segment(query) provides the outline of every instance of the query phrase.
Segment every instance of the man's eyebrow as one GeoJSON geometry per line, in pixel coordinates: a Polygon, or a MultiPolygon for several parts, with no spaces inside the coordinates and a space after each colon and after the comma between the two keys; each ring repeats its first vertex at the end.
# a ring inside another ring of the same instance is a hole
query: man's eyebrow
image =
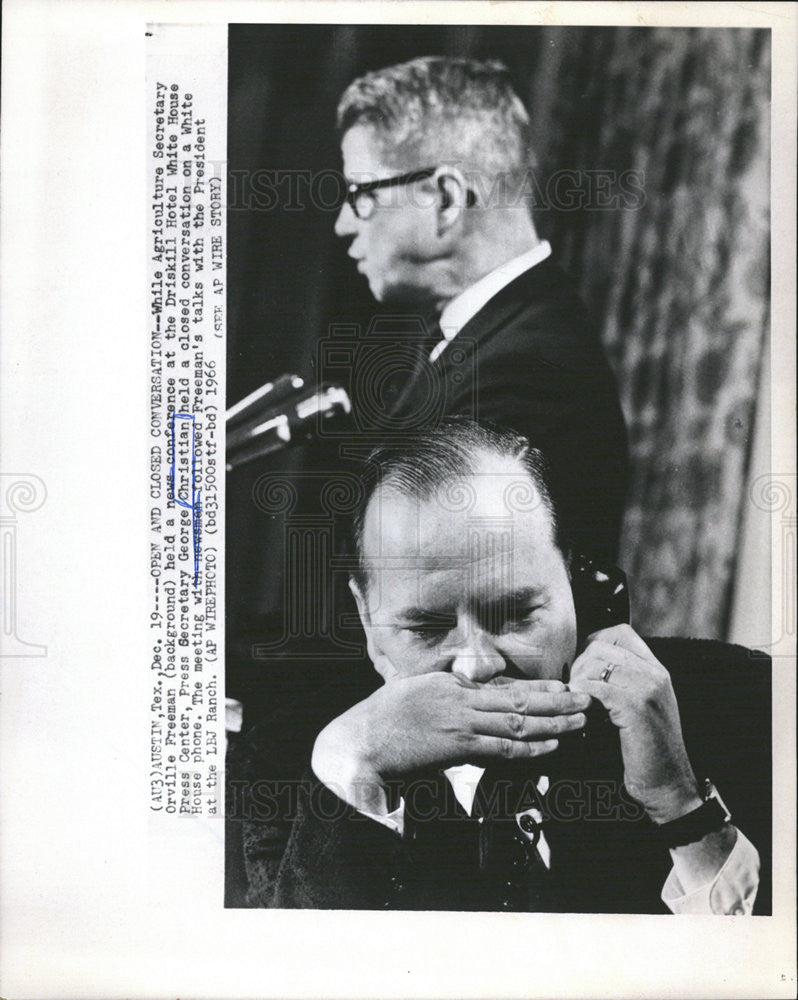
{"type": "Polygon", "coordinates": [[[456,620],[456,616],[454,612],[446,612],[434,611],[415,606],[411,606],[403,609],[396,613],[394,617],[397,621],[401,621],[409,623],[449,623],[456,620]]]}
{"type": "MultiPolygon", "coordinates": [[[[504,609],[532,604],[541,600],[545,593],[545,588],[539,587],[523,587],[514,591],[501,593],[496,596],[481,597],[474,601],[475,606],[482,611],[486,609],[504,609]]],[[[437,623],[446,624],[455,621],[457,617],[455,611],[437,611],[416,606],[409,606],[397,612],[394,616],[395,620],[410,624],[419,623],[432,624],[437,623]]]]}
{"type": "Polygon", "coordinates": [[[495,596],[487,596],[480,599],[475,603],[481,608],[501,606],[509,606],[528,605],[541,600],[545,593],[545,587],[524,587],[513,591],[500,593],[495,596]]]}

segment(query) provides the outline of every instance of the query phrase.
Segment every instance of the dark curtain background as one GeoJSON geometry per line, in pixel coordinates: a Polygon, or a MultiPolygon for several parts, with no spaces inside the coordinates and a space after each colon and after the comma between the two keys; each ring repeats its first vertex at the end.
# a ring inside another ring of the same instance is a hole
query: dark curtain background
{"type": "MultiPolygon", "coordinates": [[[[316,344],[334,322],[367,325],[378,309],[332,233],[335,212],[313,204],[300,176],[341,167],[333,125],[336,102],[347,82],[364,71],[427,53],[497,58],[507,63],[532,118],[541,191],[557,171],[634,171],[644,179],[636,207],[604,210],[599,203],[553,206],[543,198],[535,216],[540,233],[551,240],[556,258],[573,274],[598,322],[615,372],[631,438],[633,474],[620,561],[631,579],[634,622],[642,633],[725,636],[761,359],[768,329],[769,169],[769,32],[759,30],[407,26],[260,25],[231,27],[229,53],[228,404],[284,371],[316,379],[316,344]],[[297,173],[293,187],[282,186],[274,205],[252,203],[259,169],[297,173]]],[[[325,458],[299,448],[276,461],[255,463],[228,477],[227,598],[229,643],[228,694],[236,696],[240,672],[268,666],[263,657],[249,658],[252,642],[281,626],[284,607],[295,600],[286,588],[284,567],[296,541],[286,541],[286,511],[310,532],[321,523],[307,473],[325,467],[325,458]]],[[[323,617],[329,611],[310,583],[305,605],[323,617]]],[[[308,557],[306,577],[312,579],[315,559],[308,557]]]]}

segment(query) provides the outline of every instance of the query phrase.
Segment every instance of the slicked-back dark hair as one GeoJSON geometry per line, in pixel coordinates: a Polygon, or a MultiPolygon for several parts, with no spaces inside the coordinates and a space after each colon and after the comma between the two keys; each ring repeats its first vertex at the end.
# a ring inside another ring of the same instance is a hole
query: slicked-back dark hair
{"type": "Polygon", "coordinates": [[[455,417],[444,419],[434,427],[406,438],[400,442],[377,447],[368,456],[363,478],[364,488],[353,516],[352,533],[357,566],[353,574],[360,589],[365,592],[367,581],[367,569],[363,555],[363,532],[368,507],[377,490],[386,487],[401,495],[420,500],[429,500],[444,487],[462,478],[479,473],[483,456],[493,456],[516,461],[520,472],[527,474],[551,520],[553,541],[567,559],[568,549],[551,492],[549,466],[541,451],[530,446],[528,439],[514,431],[495,425],[455,417]]]}

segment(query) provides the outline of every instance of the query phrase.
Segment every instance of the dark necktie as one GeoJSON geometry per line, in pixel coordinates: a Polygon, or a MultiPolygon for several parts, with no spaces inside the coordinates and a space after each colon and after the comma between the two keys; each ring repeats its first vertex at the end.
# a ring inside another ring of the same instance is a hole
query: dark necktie
{"type": "Polygon", "coordinates": [[[550,874],[537,849],[543,827],[527,810],[535,807],[540,809],[541,803],[536,787],[537,775],[520,773],[514,770],[495,767],[486,770],[478,785],[475,796],[473,814],[481,823],[479,842],[479,865],[498,892],[500,908],[514,911],[535,911],[541,909],[550,874]]]}
{"type": "Polygon", "coordinates": [[[435,346],[444,338],[436,318],[432,317],[426,320],[426,336],[418,337],[408,342],[412,347],[414,357],[413,368],[398,389],[395,402],[391,409],[391,416],[401,421],[403,430],[419,430],[436,410],[434,405],[430,406],[431,398],[433,403],[439,380],[434,364],[430,360],[430,355],[435,346]]]}

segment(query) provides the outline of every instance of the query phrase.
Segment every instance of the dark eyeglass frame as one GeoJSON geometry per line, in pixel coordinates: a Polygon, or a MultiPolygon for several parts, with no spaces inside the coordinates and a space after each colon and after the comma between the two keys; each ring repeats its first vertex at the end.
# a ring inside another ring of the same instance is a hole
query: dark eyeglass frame
{"type": "Polygon", "coordinates": [[[409,184],[432,176],[439,167],[435,166],[413,171],[393,177],[364,182],[353,182],[347,185],[346,201],[358,219],[365,220],[369,218],[373,212],[376,202],[374,198],[369,198],[368,203],[371,207],[363,214],[358,208],[358,201],[365,195],[369,195],[379,189],[409,184]]]}

